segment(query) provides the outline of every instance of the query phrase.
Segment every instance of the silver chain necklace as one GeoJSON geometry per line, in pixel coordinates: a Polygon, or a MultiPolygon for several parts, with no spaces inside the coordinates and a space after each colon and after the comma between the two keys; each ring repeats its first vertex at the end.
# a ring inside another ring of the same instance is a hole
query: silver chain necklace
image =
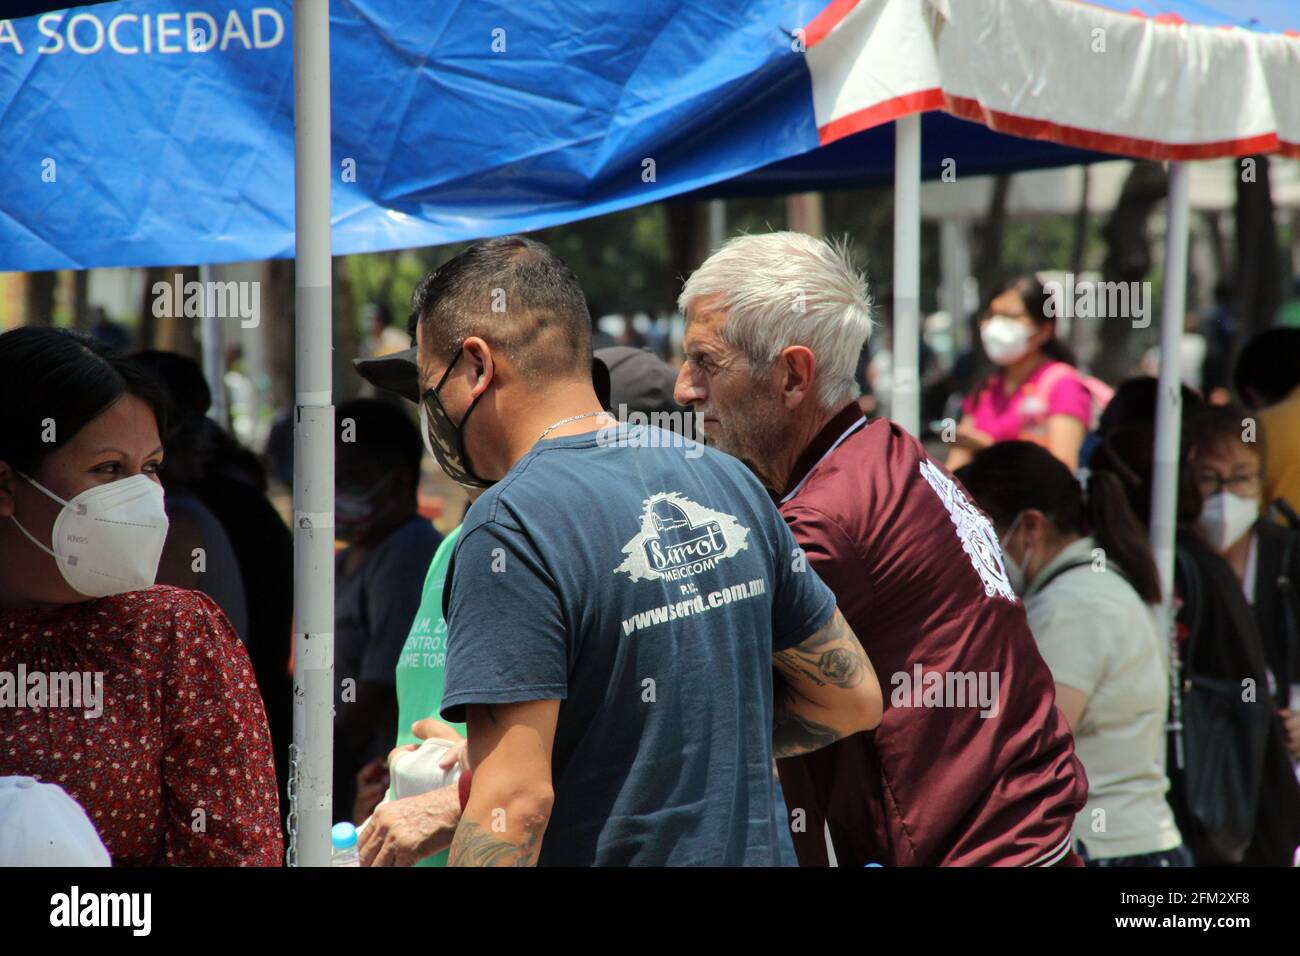
{"type": "Polygon", "coordinates": [[[539,437],[538,441],[545,439],[548,434],[556,428],[575,421],[600,415],[607,414],[603,409],[598,411],[585,413],[568,417],[554,423],[545,429],[539,437]]]}

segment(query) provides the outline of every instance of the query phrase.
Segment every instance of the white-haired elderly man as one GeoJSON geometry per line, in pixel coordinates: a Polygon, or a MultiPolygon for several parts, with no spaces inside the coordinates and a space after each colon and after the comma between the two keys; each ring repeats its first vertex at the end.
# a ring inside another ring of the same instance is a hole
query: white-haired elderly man
{"type": "Polygon", "coordinates": [[[814,753],[777,761],[788,806],[801,865],[826,865],[831,848],[839,865],[1080,865],[1070,841],[1072,821],[1085,802],[1087,783],[1067,726],[1054,705],[1054,686],[1008,578],[993,527],[944,468],[929,458],[918,441],[888,420],[866,421],[859,410],[854,372],[872,325],[868,288],[843,248],[800,233],[781,232],[735,238],[716,251],[686,282],[678,303],[688,322],[675,398],[701,413],[708,442],[745,461],[776,499],[808,563],[829,586],[880,675],[886,700],[883,721],[874,732],[853,735],[814,753]]]}

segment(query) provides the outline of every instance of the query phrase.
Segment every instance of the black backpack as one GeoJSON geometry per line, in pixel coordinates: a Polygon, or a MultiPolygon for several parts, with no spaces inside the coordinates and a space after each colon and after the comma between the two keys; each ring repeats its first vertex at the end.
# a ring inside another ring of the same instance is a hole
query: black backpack
{"type": "Polygon", "coordinates": [[[1254,834],[1264,757],[1272,714],[1270,703],[1243,701],[1240,681],[1196,674],[1196,651],[1204,635],[1203,599],[1205,582],[1195,561],[1180,546],[1176,551],[1176,561],[1184,583],[1183,596],[1189,631],[1180,687],[1181,723],[1174,721],[1175,733],[1181,730],[1183,789],[1186,809],[1202,830],[1202,838],[1212,851],[1225,862],[1241,862],[1254,834]]]}

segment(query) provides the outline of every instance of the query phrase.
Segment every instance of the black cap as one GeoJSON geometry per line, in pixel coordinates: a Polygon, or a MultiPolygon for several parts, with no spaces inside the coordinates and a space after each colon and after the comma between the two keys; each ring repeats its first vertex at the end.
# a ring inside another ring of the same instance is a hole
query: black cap
{"type": "Polygon", "coordinates": [[[610,410],[617,412],[622,404],[628,412],[641,412],[648,415],[659,412],[683,412],[688,411],[677,404],[673,397],[677,376],[675,368],[648,350],[626,346],[615,346],[597,349],[594,355],[608,367],[610,379],[610,410]]]}
{"type": "Polygon", "coordinates": [[[417,350],[414,346],[405,350],[371,358],[354,359],[353,363],[356,370],[366,381],[380,389],[393,392],[414,403],[420,402],[417,350]]]}
{"type": "MultiPolygon", "coordinates": [[[[414,403],[420,402],[419,378],[416,347],[373,358],[357,359],[353,361],[355,370],[367,381],[378,388],[395,393],[414,403]]],[[[593,385],[603,408],[610,408],[610,372],[604,361],[593,357],[592,368],[593,385]]]]}

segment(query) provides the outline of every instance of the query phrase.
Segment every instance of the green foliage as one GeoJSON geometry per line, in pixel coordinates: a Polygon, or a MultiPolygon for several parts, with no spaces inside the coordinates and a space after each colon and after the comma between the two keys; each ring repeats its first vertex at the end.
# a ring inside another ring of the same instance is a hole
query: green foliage
{"type": "MultiPolygon", "coordinates": [[[[587,294],[593,317],[620,311],[645,311],[655,315],[672,311],[682,277],[673,274],[667,204],[659,203],[539,231],[534,236],[550,245],[574,270],[587,294]]],[[[893,266],[893,191],[888,187],[824,193],[824,223],[828,237],[848,236],[856,263],[864,270],[878,298],[889,296],[893,266]]],[[[462,243],[408,251],[349,256],[347,262],[358,311],[371,301],[386,302],[399,326],[405,324],[411,291],[422,275],[465,248],[462,243]]],[[[1009,219],[1006,225],[1002,253],[1003,269],[1009,273],[1071,268],[1075,224],[1071,214],[1009,219]]],[[[727,235],[787,228],[785,196],[732,199],[727,202],[727,235]]],[[[922,310],[937,309],[937,292],[940,283],[937,227],[926,223],[922,235],[922,310]]],[[[1093,222],[1088,235],[1086,263],[1095,269],[1104,253],[1098,222],[1093,222]]]]}
{"type": "Polygon", "coordinates": [[[654,314],[672,309],[673,294],[666,208],[663,204],[654,204],[541,231],[535,237],[552,247],[572,268],[583,286],[593,317],[620,311],[645,311],[654,314]]]}
{"type": "Polygon", "coordinates": [[[409,312],[411,292],[427,269],[422,254],[429,250],[408,251],[353,255],[345,258],[349,278],[352,284],[352,297],[358,313],[351,317],[359,332],[364,332],[362,321],[364,306],[369,303],[380,303],[388,306],[397,327],[404,329],[409,312]]]}
{"type": "MultiPolygon", "coordinates": [[[[624,310],[658,312],[672,308],[672,284],[665,207],[658,203],[542,231],[534,236],[552,247],[574,270],[586,293],[594,316],[624,310]]],[[[399,252],[367,254],[346,257],[358,311],[368,302],[387,303],[398,325],[405,325],[411,291],[425,273],[465,249],[466,242],[399,252]]]]}

